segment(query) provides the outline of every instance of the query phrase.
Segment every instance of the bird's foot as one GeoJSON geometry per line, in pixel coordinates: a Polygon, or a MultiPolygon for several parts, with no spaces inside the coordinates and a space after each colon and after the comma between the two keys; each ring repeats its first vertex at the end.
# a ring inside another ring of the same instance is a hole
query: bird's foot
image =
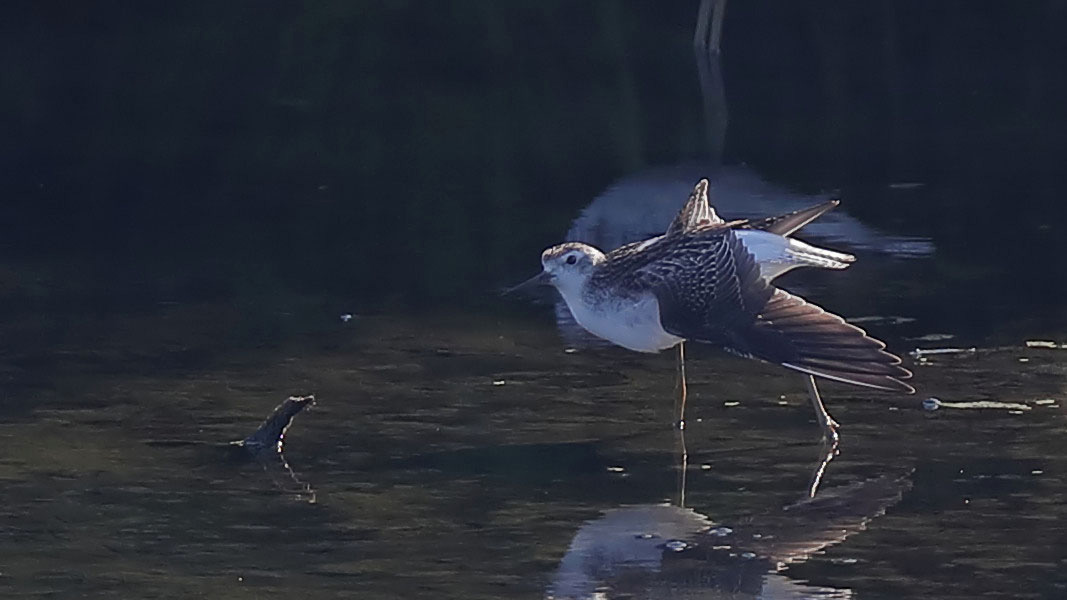
{"type": "Polygon", "coordinates": [[[840,443],[840,436],[838,432],[839,424],[831,417],[827,416],[826,421],[821,423],[822,430],[823,434],[822,438],[823,442],[835,447],[840,443]]]}

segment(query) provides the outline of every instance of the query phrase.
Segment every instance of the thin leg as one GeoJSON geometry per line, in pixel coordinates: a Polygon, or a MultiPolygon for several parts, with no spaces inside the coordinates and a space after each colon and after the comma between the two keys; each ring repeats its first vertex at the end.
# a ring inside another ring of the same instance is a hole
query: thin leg
{"type": "Polygon", "coordinates": [[[817,388],[814,376],[808,375],[806,379],[807,390],[816,414],[817,420],[822,430],[824,440],[835,449],[839,441],[839,435],[837,432],[838,424],[827,412],[824,406],[817,388]]]}
{"type": "Polygon", "coordinates": [[[678,434],[680,457],[679,495],[679,507],[684,509],[686,500],[685,496],[686,492],[686,479],[688,467],[688,457],[684,434],[684,430],[679,429],[678,434]]]}
{"type": "Polygon", "coordinates": [[[684,430],[685,426],[685,410],[687,395],[687,388],[685,370],[684,342],[678,343],[678,378],[676,388],[678,392],[678,407],[679,405],[677,426],[679,430],[684,430]]]}
{"type": "Polygon", "coordinates": [[[820,457],[812,474],[808,489],[808,498],[814,498],[821,483],[824,474],[827,467],[838,453],[837,442],[831,443],[824,441],[821,446],[821,452],[820,457]]]}

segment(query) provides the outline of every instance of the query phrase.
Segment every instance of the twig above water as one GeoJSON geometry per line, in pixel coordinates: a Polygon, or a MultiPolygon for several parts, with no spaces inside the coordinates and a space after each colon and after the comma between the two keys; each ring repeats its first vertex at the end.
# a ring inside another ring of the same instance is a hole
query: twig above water
{"type": "Polygon", "coordinates": [[[272,413],[254,433],[237,443],[246,449],[254,456],[261,454],[266,448],[271,447],[279,454],[283,451],[284,436],[291,424],[294,417],[306,407],[315,403],[314,395],[306,396],[292,396],[276,407],[272,413]]]}

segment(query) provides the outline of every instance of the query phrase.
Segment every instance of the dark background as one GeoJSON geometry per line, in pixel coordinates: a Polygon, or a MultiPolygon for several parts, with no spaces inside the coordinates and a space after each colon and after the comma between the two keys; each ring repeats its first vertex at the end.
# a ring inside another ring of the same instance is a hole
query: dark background
{"type": "MultiPolygon", "coordinates": [[[[691,41],[697,2],[320,2],[25,2],[5,5],[0,27],[0,206],[1,299],[11,316],[27,310],[128,311],[173,302],[308,294],[364,311],[486,306],[498,302],[487,292],[533,273],[541,248],[558,241],[577,212],[612,182],[645,167],[699,158],[708,152],[691,41]]],[[[927,311],[975,329],[1024,314],[1040,328],[1063,325],[1065,140],[1067,136],[1067,2],[798,2],[737,0],[726,8],[722,62],[730,116],[724,161],[747,164],[774,183],[800,191],[839,190],[850,213],[886,231],[931,237],[937,246],[936,267],[926,267],[927,311]],[[925,184],[906,195],[888,186],[898,181],[925,184]]]]}
{"type": "MultiPolygon", "coordinates": [[[[479,599],[544,596],[544,590],[582,524],[623,503],[659,503],[675,497],[676,475],[688,472],[687,505],[723,524],[747,514],[777,514],[804,494],[820,453],[808,398],[795,373],[689,347],[686,439],[674,429],[674,358],[603,348],[566,352],[549,306],[495,292],[536,273],[541,249],[562,239],[576,216],[610,185],[655,167],[709,160],[710,149],[692,41],[698,2],[631,1],[130,2],[33,1],[0,3],[0,532],[0,597],[479,599]],[[258,464],[233,464],[225,457],[286,395],[310,393],[320,400],[286,435],[287,460],[319,496],[309,505],[258,464]]],[[[861,534],[781,573],[792,582],[854,589],[858,598],[1064,598],[1067,507],[1067,353],[1065,161],[1067,154],[1067,2],[729,0],[721,55],[729,117],[724,162],[749,168],[784,193],[839,192],[846,212],[885,235],[929,237],[937,253],[908,260],[865,251],[846,272],[802,270],[784,277],[785,286],[846,317],[907,316],[859,321],[915,372],[916,395],[868,394],[829,383],[823,391],[831,414],[842,424],[842,452],[827,469],[823,490],[915,467],[910,490],[861,534]],[[978,349],[913,359],[908,351],[938,345],[978,349]],[[919,408],[931,396],[944,401],[939,411],[919,408]]],[[[685,585],[716,582],[694,574],[685,585]]]]}

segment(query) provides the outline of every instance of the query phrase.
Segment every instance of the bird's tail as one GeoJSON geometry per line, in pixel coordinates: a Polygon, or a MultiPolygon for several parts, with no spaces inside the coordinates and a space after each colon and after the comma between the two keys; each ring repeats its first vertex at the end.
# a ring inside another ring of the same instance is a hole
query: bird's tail
{"type": "Polygon", "coordinates": [[[789,243],[787,249],[787,254],[798,263],[804,266],[809,266],[833,269],[845,269],[856,259],[853,255],[833,250],[817,247],[793,238],[789,238],[789,243]]]}

